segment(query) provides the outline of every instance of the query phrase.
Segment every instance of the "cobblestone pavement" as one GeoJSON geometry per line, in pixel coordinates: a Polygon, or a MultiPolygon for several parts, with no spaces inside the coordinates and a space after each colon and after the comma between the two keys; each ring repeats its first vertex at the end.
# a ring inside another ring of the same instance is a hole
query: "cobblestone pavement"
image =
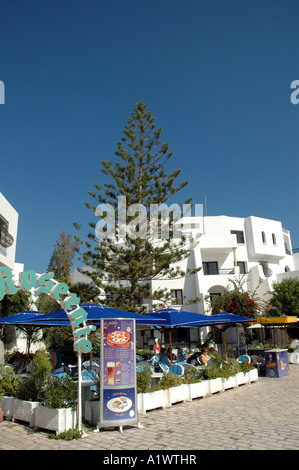
{"type": "Polygon", "coordinates": [[[70,441],[49,439],[47,431],[33,431],[24,423],[3,420],[0,424],[0,450],[99,450],[103,451],[154,450],[167,453],[171,451],[212,450],[299,450],[299,403],[297,399],[299,392],[299,365],[290,365],[290,375],[280,378],[259,377],[257,382],[189,402],[174,405],[170,408],[151,411],[140,417],[141,429],[133,426],[124,428],[121,434],[118,429],[110,428],[97,433],[87,429],[87,437],[70,441]]]}

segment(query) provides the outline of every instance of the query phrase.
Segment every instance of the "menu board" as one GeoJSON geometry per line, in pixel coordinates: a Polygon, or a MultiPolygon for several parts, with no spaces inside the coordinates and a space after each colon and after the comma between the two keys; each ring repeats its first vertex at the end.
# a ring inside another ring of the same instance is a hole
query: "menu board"
{"type": "Polygon", "coordinates": [[[136,412],[136,359],[135,330],[135,320],[129,319],[101,319],[101,326],[102,333],[101,346],[101,406],[100,425],[105,426],[111,421],[115,424],[121,425],[125,422],[128,423],[137,419],[136,412]]]}

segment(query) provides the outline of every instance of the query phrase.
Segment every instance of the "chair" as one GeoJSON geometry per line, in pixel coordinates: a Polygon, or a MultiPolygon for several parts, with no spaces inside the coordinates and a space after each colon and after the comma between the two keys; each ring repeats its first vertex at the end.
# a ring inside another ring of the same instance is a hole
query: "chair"
{"type": "Polygon", "coordinates": [[[97,389],[96,384],[99,379],[99,377],[95,371],[93,370],[87,369],[83,369],[81,375],[82,380],[85,381],[93,381],[95,385],[91,385],[90,390],[93,392],[97,392],[97,389]]]}
{"type": "Polygon", "coordinates": [[[53,378],[57,377],[58,378],[63,380],[68,374],[65,372],[54,372],[52,375],[53,378]]]}
{"type": "Polygon", "coordinates": [[[147,370],[151,370],[151,366],[148,363],[144,362],[142,363],[140,363],[136,365],[136,372],[142,372],[147,370]]]}
{"type": "Polygon", "coordinates": [[[168,373],[169,369],[167,365],[165,363],[161,362],[159,365],[159,369],[164,373],[168,373]]]}
{"type": "Polygon", "coordinates": [[[184,367],[180,364],[172,364],[169,368],[169,372],[173,373],[177,375],[182,376],[184,375],[184,367]]]}
{"type": "Polygon", "coordinates": [[[246,362],[250,363],[251,361],[251,359],[249,355],[245,354],[244,355],[240,355],[237,359],[238,362],[241,363],[246,362]]]}
{"type": "Polygon", "coordinates": [[[92,370],[99,374],[100,368],[99,364],[93,361],[92,360],[91,367],[90,366],[90,362],[89,360],[82,363],[83,368],[90,370],[92,370]]]}

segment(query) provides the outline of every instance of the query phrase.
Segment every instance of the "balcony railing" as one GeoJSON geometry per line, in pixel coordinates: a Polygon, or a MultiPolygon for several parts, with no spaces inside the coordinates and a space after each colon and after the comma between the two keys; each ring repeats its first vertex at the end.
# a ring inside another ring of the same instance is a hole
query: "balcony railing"
{"type": "Polygon", "coordinates": [[[215,269],[205,270],[204,268],[204,275],[231,275],[235,273],[235,269],[233,268],[222,268],[220,269],[215,269]]]}

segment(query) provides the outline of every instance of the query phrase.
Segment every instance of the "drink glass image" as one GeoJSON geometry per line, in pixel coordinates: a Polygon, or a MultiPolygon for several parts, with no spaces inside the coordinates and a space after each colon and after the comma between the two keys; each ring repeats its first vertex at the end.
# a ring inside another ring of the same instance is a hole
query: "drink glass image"
{"type": "Polygon", "coordinates": [[[107,362],[107,367],[108,379],[108,383],[109,385],[113,385],[114,383],[114,378],[115,366],[115,362],[107,362]]]}

